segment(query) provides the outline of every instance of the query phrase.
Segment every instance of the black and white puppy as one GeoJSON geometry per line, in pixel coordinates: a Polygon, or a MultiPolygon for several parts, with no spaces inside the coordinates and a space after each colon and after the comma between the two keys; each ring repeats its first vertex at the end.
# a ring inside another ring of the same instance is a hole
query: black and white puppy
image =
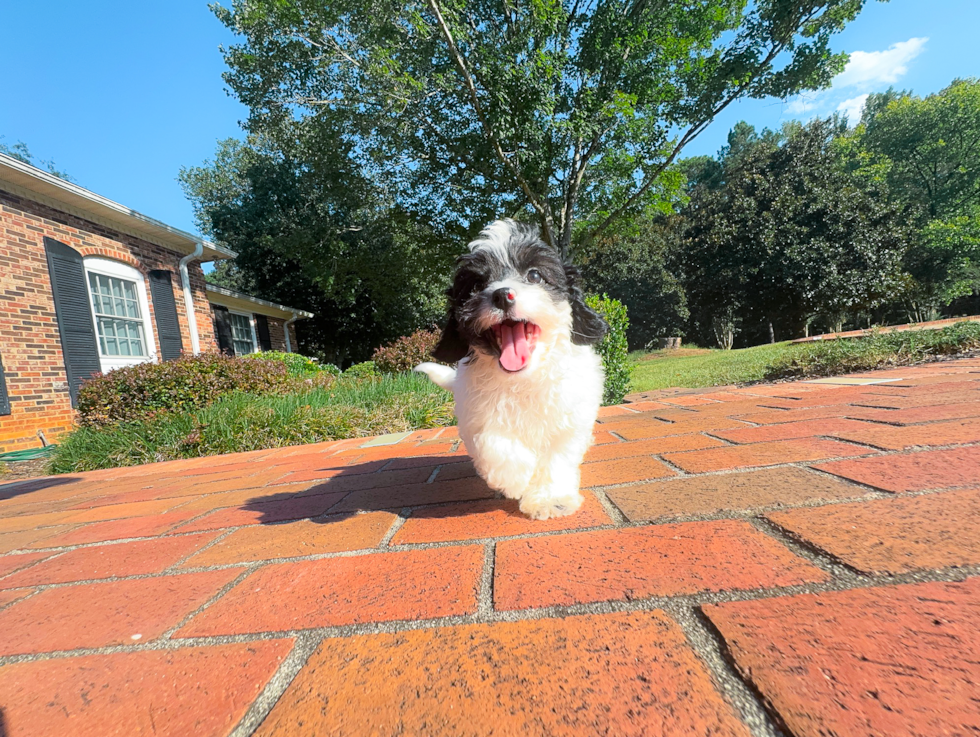
{"type": "Polygon", "coordinates": [[[538,229],[510,220],[499,220],[488,226],[459,259],[454,282],[449,292],[449,319],[433,355],[437,360],[458,364],[456,370],[436,363],[423,363],[415,369],[425,373],[437,384],[454,393],[460,435],[482,479],[509,499],[519,499],[521,512],[540,520],[574,513],[582,505],[579,468],[592,441],[592,432],[602,398],[604,378],[601,361],[591,347],[609,328],[599,315],[585,305],[576,268],[563,263],[558,253],[540,239],[538,229]]]}

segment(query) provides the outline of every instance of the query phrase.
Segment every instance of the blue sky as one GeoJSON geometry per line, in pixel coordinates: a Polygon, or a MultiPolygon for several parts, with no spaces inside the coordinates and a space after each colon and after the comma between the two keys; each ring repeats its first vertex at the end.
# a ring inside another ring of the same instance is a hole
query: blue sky
{"type": "MultiPolygon", "coordinates": [[[[7,70],[0,110],[0,135],[7,146],[23,140],[37,159],[51,160],[83,186],[178,228],[195,231],[192,209],[176,179],[180,166],[197,165],[214,154],[216,140],[240,134],[239,121],[245,119],[246,109],[226,94],[221,76],[224,67],[218,46],[235,42],[201,0],[170,0],[153,4],[100,0],[93,2],[8,2],[3,11],[4,39],[0,47],[0,68],[7,70]]],[[[869,2],[861,16],[835,39],[835,48],[853,53],[851,65],[830,90],[794,100],[743,101],[733,106],[684,151],[686,155],[715,153],[734,124],[743,118],[758,128],[779,126],[785,120],[825,115],[838,109],[856,109],[863,94],[886,89],[891,84],[923,95],[939,90],[956,77],[980,76],[980,54],[974,44],[980,21],[980,0],[893,0],[887,3],[869,2]]]]}

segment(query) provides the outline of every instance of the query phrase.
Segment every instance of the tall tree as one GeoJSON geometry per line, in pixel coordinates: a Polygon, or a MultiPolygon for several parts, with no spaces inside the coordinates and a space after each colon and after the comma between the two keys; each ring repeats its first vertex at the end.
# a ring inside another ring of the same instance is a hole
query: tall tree
{"type": "Polygon", "coordinates": [[[901,260],[907,236],[904,219],[884,199],[847,171],[832,140],[842,132],[839,122],[818,120],[796,129],[782,145],[774,148],[760,142],[743,153],[719,189],[696,188],[686,211],[689,226],[681,266],[693,318],[702,341],[722,322],[726,324],[729,344],[735,316],[747,323],[772,326],[773,337],[794,337],[803,333],[808,320],[817,314],[836,324],[844,314],[871,307],[896,293],[901,283],[901,260]]]}
{"type": "Polygon", "coordinates": [[[913,281],[906,293],[907,309],[911,320],[933,319],[948,302],[978,288],[976,274],[980,245],[975,238],[980,231],[980,79],[957,80],[941,91],[923,98],[891,90],[868,100],[862,124],[853,136],[853,157],[858,175],[886,183],[891,200],[905,207],[916,224],[906,253],[905,266],[913,281]]]}
{"type": "Polygon", "coordinates": [[[682,246],[682,218],[677,215],[659,215],[632,220],[628,227],[611,229],[595,240],[591,248],[581,255],[581,268],[588,291],[598,294],[607,294],[625,304],[629,317],[627,339],[631,350],[643,349],[659,338],[683,336],[689,313],[683,288],[669,266],[682,246]]]}
{"type": "Polygon", "coordinates": [[[861,137],[863,146],[871,153],[887,160],[887,178],[893,196],[915,208],[925,220],[959,216],[980,203],[980,79],[957,80],[938,93],[922,98],[911,95],[893,96],[882,109],[876,100],[877,112],[869,120],[861,137]]]}
{"type": "Polygon", "coordinates": [[[783,97],[826,86],[843,67],[847,56],[830,52],[830,38],[856,16],[867,0],[549,0],[543,3],[479,2],[456,0],[234,0],[232,8],[215,7],[218,17],[243,40],[225,51],[228,86],[250,110],[249,131],[274,137],[296,125],[339,131],[347,144],[337,151],[349,154],[404,207],[429,219],[468,227],[504,213],[530,213],[540,223],[544,238],[568,254],[575,234],[589,242],[625,215],[642,212],[653,198],[679,188],[682,180],[669,169],[684,148],[725,108],[739,98],[783,97]]]}
{"type": "Polygon", "coordinates": [[[202,231],[238,252],[233,271],[218,278],[233,278],[235,286],[252,294],[314,312],[317,318],[299,324],[305,349],[322,353],[337,364],[366,359],[378,345],[432,324],[443,311],[442,289],[450,271],[456,246],[429,229],[417,225],[396,210],[379,205],[373,188],[344,168],[346,157],[322,159],[306,155],[304,140],[281,146],[254,138],[248,142],[222,141],[214,162],[180,171],[182,184],[195,206],[202,231]]]}

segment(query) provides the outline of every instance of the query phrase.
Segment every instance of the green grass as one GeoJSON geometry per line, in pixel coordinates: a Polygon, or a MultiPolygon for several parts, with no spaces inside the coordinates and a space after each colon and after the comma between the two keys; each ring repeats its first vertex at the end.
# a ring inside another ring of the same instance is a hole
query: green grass
{"type": "Polygon", "coordinates": [[[874,332],[867,338],[808,343],[795,346],[795,350],[780,357],[770,365],[766,379],[828,376],[892,366],[908,365],[921,362],[938,356],[948,356],[971,350],[980,349],[980,322],[960,322],[939,330],[918,330],[883,334],[874,332]]]}
{"type": "Polygon", "coordinates": [[[634,392],[674,387],[695,388],[748,383],[765,380],[827,376],[921,362],[937,356],[951,355],[970,350],[980,349],[980,323],[961,322],[940,330],[920,330],[882,334],[876,333],[866,338],[797,344],[783,343],[769,344],[740,350],[724,351],[715,349],[694,355],[671,355],[672,351],[659,351],[652,354],[634,353],[632,357],[636,363],[632,386],[634,392]]]}
{"type": "Polygon", "coordinates": [[[694,355],[671,355],[675,351],[657,351],[650,354],[638,352],[631,355],[637,361],[632,380],[632,391],[637,392],[675,387],[698,388],[750,382],[764,379],[770,364],[793,349],[789,343],[776,343],[744,349],[727,351],[716,349],[694,355]],[[655,357],[647,360],[639,360],[647,354],[655,357]]]}
{"type": "Polygon", "coordinates": [[[454,423],[451,395],[417,373],[377,378],[339,380],[330,387],[279,396],[231,395],[197,411],[164,414],[148,421],[122,423],[100,428],[81,428],[73,432],[59,444],[50,468],[53,473],[64,473],[294,445],[450,425],[454,423]]]}

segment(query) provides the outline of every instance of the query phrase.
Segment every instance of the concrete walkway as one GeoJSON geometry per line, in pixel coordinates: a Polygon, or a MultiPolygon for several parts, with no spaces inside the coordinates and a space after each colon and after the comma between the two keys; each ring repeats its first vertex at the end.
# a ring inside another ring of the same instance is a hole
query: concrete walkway
{"type": "Polygon", "coordinates": [[[34,480],[0,487],[0,735],[26,736],[397,735],[646,735],[974,735],[980,732],[980,360],[961,360],[834,380],[671,395],[604,410],[584,472],[587,502],[576,516],[541,523],[526,520],[479,481],[452,429],[34,480]]]}

